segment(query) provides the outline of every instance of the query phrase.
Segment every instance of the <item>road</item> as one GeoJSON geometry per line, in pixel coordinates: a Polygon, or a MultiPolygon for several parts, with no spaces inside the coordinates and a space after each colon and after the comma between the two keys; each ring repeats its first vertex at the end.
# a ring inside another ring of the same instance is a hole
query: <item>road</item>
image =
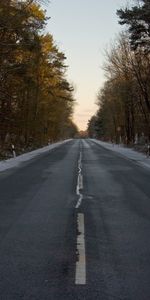
{"type": "Polygon", "coordinates": [[[90,140],[73,140],[47,153],[41,155],[13,169],[0,173],[0,300],[7,300],[82,300],[126,300],[150,300],[150,171],[127,159],[114,152],[107,150],[90,140]]]}

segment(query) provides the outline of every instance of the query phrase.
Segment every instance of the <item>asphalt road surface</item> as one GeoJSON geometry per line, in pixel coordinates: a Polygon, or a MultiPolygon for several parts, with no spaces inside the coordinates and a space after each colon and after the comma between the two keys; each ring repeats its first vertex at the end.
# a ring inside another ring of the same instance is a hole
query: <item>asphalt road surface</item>
{"type": "Polygon", "coordinates": [[[107,150],[90,140],[73,140],[59,147],[27,162],[16,168],[0,173],[0,300],[81,300],[150,300],[150,171],[112,151],[107,150]]]}

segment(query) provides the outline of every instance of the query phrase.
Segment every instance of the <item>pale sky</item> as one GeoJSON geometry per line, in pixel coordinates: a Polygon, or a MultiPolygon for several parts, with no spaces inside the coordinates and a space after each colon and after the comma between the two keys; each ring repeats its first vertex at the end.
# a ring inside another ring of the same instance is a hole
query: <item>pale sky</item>
{"type": "Polygon", "coordinates": [[[67,79],[75,86],[75,97],[77,104],[75,107],[74,120],[80,130],[85,130],[87,126],[87,123],[91,116],[96,112],[97,108],[95,102],[97,93],[104,81],[104,74],[102,67],[104,60],[104,50],[113,40],[118,32],[122,30],[122,26],[118,25],[118,19],[116,15],[116,10],[126,5],[127,0],[51,0],[51,2],[47,8],[47,15],[52,18],[48,22],[47,30],[54,36],[54,39],[60,50],[64,52],[67,57],[67,64],[69,67],[67,71],[67,79]]]}

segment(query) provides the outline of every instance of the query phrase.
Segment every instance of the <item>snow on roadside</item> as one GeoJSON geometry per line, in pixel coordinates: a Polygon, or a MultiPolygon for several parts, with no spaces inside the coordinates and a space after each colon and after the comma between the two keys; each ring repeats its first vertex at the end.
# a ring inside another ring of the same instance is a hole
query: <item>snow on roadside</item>
{"type": "Polygon", "coordinates": [[[0,161],[0,172],[11,168],[16,167],[23,162],[29,161],[31,159],[43,153],[45,153],[64,144],[65,143],[71,141],[71,139],[69,139],[64,141],[63,141],[52,144],[39,149],[37,149],[33,151],[20,155],[15,158],[11,158],[6,160],[0,161]]]}
{"type": "Polygon", "coordinates": [[[106,142],[101,141],[94,139],[92,139],[90,140],[102,146],[107,149],[118,153],[131,160],[136,162],[141,165],[145,167],[150,168],[150,157],[148,158],[143,154],[136,151],[130,148],[126,148],[121,145],[118,145],[106,142]]]}

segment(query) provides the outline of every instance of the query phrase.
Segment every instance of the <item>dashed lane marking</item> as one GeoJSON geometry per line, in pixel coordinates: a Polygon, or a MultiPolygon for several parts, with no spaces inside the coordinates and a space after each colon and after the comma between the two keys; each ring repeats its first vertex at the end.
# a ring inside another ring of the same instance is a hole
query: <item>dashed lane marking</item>
{"type": "Polygon", "coordinates": [[[78,201],[75,207],[77,209],[79,208],[82,202],[83,196],[81,192],[81,191],[83,188],[83,182],[82,167],[82,152],[80,152],[80,154],[78,162],[78,177],[77,182],[76,193],[79,198],[78,197],[78,201]]]}
{"type": "Polygon", "coordinates": [[[84,221],[84,214],[80,213],[78,213],[77,218],[77,228],[78,232],[77,239],[77,251],[78,259],[76,263],[75,281],[75,284],[78,285],[85,285],[86,283],[86,263],[85,246],[85,238],[84,221]]]}

